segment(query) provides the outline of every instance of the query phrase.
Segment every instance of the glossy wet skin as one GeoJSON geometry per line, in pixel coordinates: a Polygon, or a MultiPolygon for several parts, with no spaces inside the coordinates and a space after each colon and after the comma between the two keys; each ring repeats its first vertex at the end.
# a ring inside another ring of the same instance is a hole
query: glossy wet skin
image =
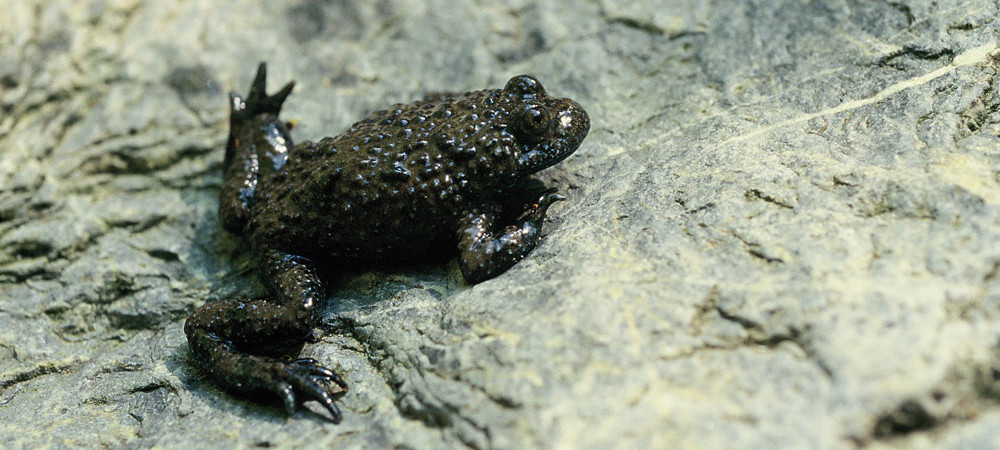
{"type": "Polygon", "coordinates": [[[528,254],[536,245],[548,206],[564,198],[549,189],[512,223],[498,223],[504,196],[520,179],[563,160],[576,150],[589,131],[589,117],[573,100],[550,97],[538,81],[528,76],[513,77],[505,87],[433,98],[376,112],[335,137],[293,145],[286,125],[278,119],[279,108],[291,90],[291,83],[271,97],[264,94],[264,64],[247,98],[231,95],[231,131],[226,153],[224,185],[220,197],[220,217],[226,230],[245,236],[261,259],[263,276],[274,294],[274,298],[214,302],[197,309],[184,326],[192,349],[205,368],[225,387],[239,392],[276,392],[291,413],[305,398],[320,401],[338,422],[340,418],[328,381],[347,389],[341,378],[312,360],[279,359],[275,356],[296,354],[318,319],[313,315],[324,298],[323,285],[316,273],[317,265],[381,264],[423,259],[430,253],[459,253],[461,271],[468,282],[475,283],[497,276],[528,254]]]}

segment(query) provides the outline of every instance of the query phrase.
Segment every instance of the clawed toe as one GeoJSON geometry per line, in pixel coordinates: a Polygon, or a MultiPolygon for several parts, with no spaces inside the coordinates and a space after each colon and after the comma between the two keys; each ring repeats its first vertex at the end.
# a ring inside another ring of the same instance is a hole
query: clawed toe
{"type": "Polygon", "coordinates": [[[324,387],[319,385],[314,382],[304,382],[302,387],[312,399],[319,402],[331,413],[333,422],[336,423],[341,423],[342,415],[339,409],[336,405],[332,396],[328,390],[324,387]]]}
{"type": "Polygon", "coordinates": [[[294,364],[305,372],[312,376],[320,378],[324,380],[331,381],[339,386],[341,389],[345,390],[349,389],[346,383],[341,377],[331,370],[320,365],[318,361],[312,358],[302,358],[294,361],[294,364]]]}
{"type": "Polygon", "coordinates": [[[539,207],[546,208],[553,203],[557,201],[561,201],[566,200],[566,197],[557,193],[557,188],[550,188],[543,191],[535,205],[539,207]]]}
{"type": "Polygon", "coordinates": [[[296,407],[296,401],[293,388],[289,383],[283,381],[278,383],[278,390],[286,410],[286,413],[290,416],[294,414],[296,407]]]}
{"type": "Polygon", "coordinates": [[[544,218],[549,207],[556,202],[566,200],[566,197],[557,193],[557,188],[549,188],[542,192],[539,197],[521,216],[518,220],[529,220],[538,223],[544,218]]]}

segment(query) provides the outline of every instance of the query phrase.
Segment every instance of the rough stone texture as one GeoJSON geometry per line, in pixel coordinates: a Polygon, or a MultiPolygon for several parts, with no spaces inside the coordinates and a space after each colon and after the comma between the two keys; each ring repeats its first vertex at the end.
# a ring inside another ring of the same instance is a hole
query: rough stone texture
{"type": "Polygon", "coordinates": [[[180,2],[0,0],[0,441],[6,446],[234,446],[446,447],[911,448],[1000,448],[1000,413],[1000,114],[997,3],[990,1],[577,1],[480,1],[180,2]],[[227,122],[226,90],[245,90],[259,60],[268,60],[273,87],[293,78],[299,83],[284,112],[300,121],[298,140],[336,133],[368,111],[430,92],[496,87],[516,73],[535,73],[552,93],[577,99],[592,114],[593,132],[575,156],[540,176],[570,197],[553,208],[546,239],[526,260],[494,280],[470,287],[462,282],[455,262],[418,269],[335,275],[322,339],[305,352],[345,373],[353,389],[343,398],[344,424],[332,426],[316,404],[288,419],[279,405],[261,405],[222,393],[194,367],[181,327],[193,307],[224,297],[262,294],[251,255],[217,224],[216,203],[227,122]]]}

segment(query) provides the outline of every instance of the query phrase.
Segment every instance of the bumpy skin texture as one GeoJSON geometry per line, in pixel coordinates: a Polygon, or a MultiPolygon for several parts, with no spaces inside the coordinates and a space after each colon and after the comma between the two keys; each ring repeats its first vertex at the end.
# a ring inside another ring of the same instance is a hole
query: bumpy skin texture
{"type": "Polygon", "coordinates": [[[524,177],[561,161],[577,149],[589,130],[589,117],[573,100],[549,97],[537,79],[523,75],[512,78],[504,88],[436,97],[375,112],[338,136],[293,145],[288,126],[277,118],[281,105],[293,88],[292,82],[272,96],[265,95],[266,66],[262,63],[247,98],[231,93],[231,129],[225,157],[225,179],[220,198],[220,216],[224,229],[246,237],[261,260],[263,274],[274,298],[227,300],[203,305],[184,324],[191,349],[208,373],[229,390],[248,393],[273,392],[282,399],[290,415],[303,400],[314,399],[326,406],[336,423],[342,418],[333,396],[348,389],[342,378],[312,359],[293,359],[317,322],[316,314],[325,298],[318,265],[396,264],[457,247],[463,275],[469,283],[479,283],[505,271],[536,247],[547,208],[563,198],[550,188],[512,223],[499,223],[504,196],[524,177]]]}

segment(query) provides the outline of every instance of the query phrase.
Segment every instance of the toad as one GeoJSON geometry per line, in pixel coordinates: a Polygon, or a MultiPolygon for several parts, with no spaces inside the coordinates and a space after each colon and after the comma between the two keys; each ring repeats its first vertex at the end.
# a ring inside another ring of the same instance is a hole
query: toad
{"type": "Polygon", "coordinates": [[[334,396],[348,388],[342,377],[311,358],[294,358],[318,322],[326,294],[317,269],[326,265],[379,265],[413,261],[445,249],[458,252],[463,278],[472,285],[497,276],[522,259],[538,244],[544,218],[551,204],[565,198],[549,188],[512,221],[503,222],[502,202],[518,181],[565,159],[577,149],[589,131],[589,117],[580,105],[570,99],[550,97],[539,81],[528,75],[513,76],[504,87],[457,94],[439,94],[427,99],[374,112],[337,136],[293,144],[289,124],[279,119],[279,110],[295,84],[290,82],[271,96],[265,93],[266,67],[262,62],[247,96],[230,93],[230,131],[226,148],[219,212],[223,228],[244,237],[260,260],[262,276],[273,295],[267,298],[222,300],[201,306],[185,321],[185,332],[195,358],[219,385],[233,392],[276,394],[291,415],[304,400],[316,400],[329,411],[335,423],[342,418],[334,396]]]}

